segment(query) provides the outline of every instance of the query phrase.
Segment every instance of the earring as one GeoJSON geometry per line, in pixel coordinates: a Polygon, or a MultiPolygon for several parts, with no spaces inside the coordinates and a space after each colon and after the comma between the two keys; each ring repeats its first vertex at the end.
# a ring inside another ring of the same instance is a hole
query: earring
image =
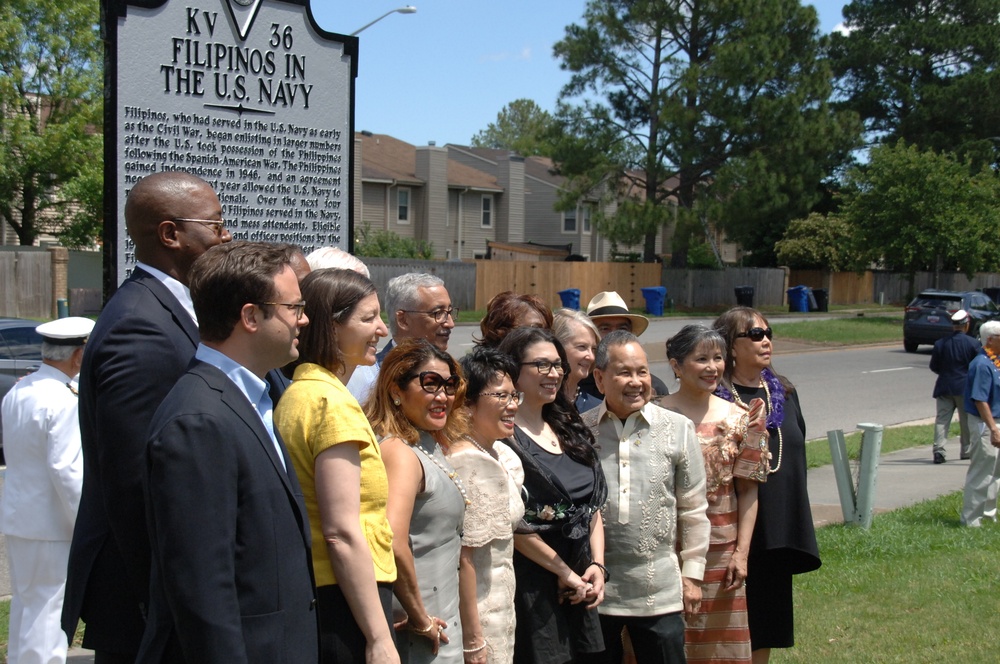
{"type": "Polygon", "coordinates": [[[401,401],[397,398],[393,400],[394,405],[398,407],[399,405],[400,407],[401,401]]]}

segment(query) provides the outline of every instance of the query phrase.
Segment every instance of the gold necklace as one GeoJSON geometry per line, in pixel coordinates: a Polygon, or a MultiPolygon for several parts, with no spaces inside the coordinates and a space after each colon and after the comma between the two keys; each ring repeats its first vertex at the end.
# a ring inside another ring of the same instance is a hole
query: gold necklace
{"type": "MultiPolygon", "coordinates": [[[[782,461],[783,445],[783,438],[780,426],[776,427],[778,441],[778,456],[777,465],[773,468],[770,467],[770,462],[768,462],[768,474],[775,474],[780,469],[782,461]]],[[[764,388],[766,396],[766,415],[770,413],[772,408],[771,395],[769,388],[766,381],[761,380],[759,386],[764,388]]],[[[734,382],[732,393],[737,404],[749,411],[749,406],[742,401],[734,382]]]]}

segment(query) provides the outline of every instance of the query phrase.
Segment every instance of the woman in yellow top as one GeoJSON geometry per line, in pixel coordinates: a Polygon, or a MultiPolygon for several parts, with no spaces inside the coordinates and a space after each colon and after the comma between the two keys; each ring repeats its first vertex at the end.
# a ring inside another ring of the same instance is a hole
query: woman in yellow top
{"type": "Polygon", "coordinates": [[[312,272],[302,281],[301,288],[311,325],[301,329],[293,379],[274,412],[274,423],[284,440],[303,490],[311,526],[313,563],[318,596],[322,662],[399,663],[391,623],[392,584],[396,578],[391,531],[386,514],[388,484],[378,442],[360,406],[345,386],[357,366],[374,364],[377,342],[387,334],[375,288],[369,279],[349,270],[323,269],[312,272]]]}

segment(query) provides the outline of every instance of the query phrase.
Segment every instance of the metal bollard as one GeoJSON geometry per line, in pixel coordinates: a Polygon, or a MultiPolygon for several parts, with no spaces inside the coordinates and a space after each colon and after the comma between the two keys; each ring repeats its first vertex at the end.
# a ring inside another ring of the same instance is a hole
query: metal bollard
{"type": "Polygon", "coordinates": [[[872,521],[876,487],[877,471],[884,427],[879,424],[864,423],[857,425],[862,431],[862,441],[858,487],[855,487],[852,479],[844,434],[842,430],[828,431],[828,439],[845,523],[856,525],[866,529],[870,528],[872,521]]]}

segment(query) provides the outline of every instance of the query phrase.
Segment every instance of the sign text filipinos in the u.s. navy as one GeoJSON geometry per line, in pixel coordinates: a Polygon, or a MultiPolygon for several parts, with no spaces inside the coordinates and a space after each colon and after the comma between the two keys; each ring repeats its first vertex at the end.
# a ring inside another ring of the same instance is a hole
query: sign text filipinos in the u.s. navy
{"type": "Polygon", "coordinates": [[[124,280],[135,263],[133,247],[125,232],[122,209],[129,190],[141,177],[166,170],[184,170],[205,179],[219,195],[226,223],[235,239],[295,243],[308,252],[323,245],[348,249],[350,232],[350,168],[353,140],[353,88],[357,39],[323,31],[315,24],[306,0],[123,0],[125,9],[117,19],[115,52],[117,56],[117,103],[113,131],[117,136],[118,277],[124,280]]]}

